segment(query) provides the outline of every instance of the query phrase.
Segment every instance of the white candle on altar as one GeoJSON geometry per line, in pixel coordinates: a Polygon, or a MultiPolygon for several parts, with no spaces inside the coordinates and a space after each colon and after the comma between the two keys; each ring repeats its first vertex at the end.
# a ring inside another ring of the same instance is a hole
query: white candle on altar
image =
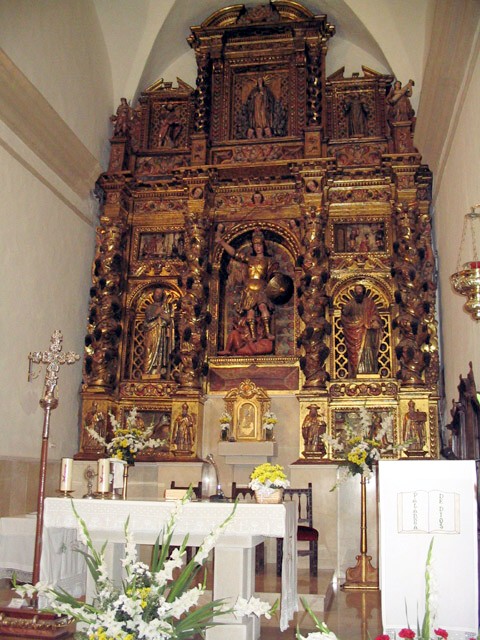
{"type": "Polygon", "coordinates": [[[110,477],[109,479],[110,464],[109,459],[99,459],[97,468],[98,474],[97,491],[100,493],[108,493],[109,491],[110,477]]]}
{"type": "Polygon", "coordinates": [[[62,458],[61,461],[60,489],[62,491],[67,492],[72,490],[73,471],[73,458],[62,458]]]}

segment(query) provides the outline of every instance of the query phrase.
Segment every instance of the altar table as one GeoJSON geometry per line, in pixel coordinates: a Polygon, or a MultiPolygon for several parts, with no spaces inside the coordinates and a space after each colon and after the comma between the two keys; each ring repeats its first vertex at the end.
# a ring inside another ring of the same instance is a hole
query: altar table
{"type": "MultiPolygon", "coordinates": [[[[293,501],[280,504],[239,503],[233,518],[215,546],[213,599],[224,599],[233,604],[239,596],[248,598],[254,594],[255,578],[255,547],[267,537],[284,538],[280,629],[285,631],[297,608],[296,540],[297,522],[297,507],[293,501]]],[[[120,559],[123,555],[123,549],[118,543],[124,543],[124,524],[129,517],[129,527],[137,544],[153,544],[174,508],[174,502],[144,501],[73,500],[76,510],[85,521],[93,541],[101,543],[108,539],[106,551],[112,577],[120,579],[120,559]]],[[[176,524],[172,544],[179,544],[188,533],[191,546],[199,546],[207,534],[229,516],[233,508],[233,503],[190,502],[185,504],[176,524]]],[[[207,631],[207,640],[255,640],[260,635],[260,622],[254,617],[235,618],[231,613],[218,619],[222,624],[207,631]]],[[[78,529],[78,525],[69,500],[62,498],[47,498],[45,502],[44,519],[44,531],[54,528],[78,529]]],[[[87,583],[87,600],[93,594],[93,584],[87,583]]]]}
{"type": "MultiPolygon", "coordinates": [[[[49,575],[50,581],[67,590],[74,596],[78,597],[84,593],[86,574],[86,566],[82,555],[77,552],[78,545],[76,532],[70,529],[62,529],[51,528],[46,533],[43,540],[43,572],[40,576],[41,581],[45,580],[45,574],[49,575]]],[[[15,574],[19,582],[31,582],[32,578],[36,525],[36,513],[21,516],[0,518],[0,578],[10,578],[15,574]]]]}

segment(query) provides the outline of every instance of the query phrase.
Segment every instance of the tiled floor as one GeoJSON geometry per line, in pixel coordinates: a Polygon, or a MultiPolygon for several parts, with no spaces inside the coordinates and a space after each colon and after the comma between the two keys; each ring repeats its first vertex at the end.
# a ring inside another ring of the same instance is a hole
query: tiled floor
{"type": "MultiPolygon", "coordinates": [[[[320,571],[317,578],[310,577],[307,569],[299,569],[298,574],[298,589],[300,597],[308,593],[308,601],[318,619],[325,622],[340,640],[373,640],[381,631],[380,591],[351,591],[345,592],[331,584],[332,572],[320,571]],[[317,606],[326,606],[324,611],[317,611],[317,606]]],[[[297,623],[303,635],[315,629],[315,624],[300,605],[300,609],[289,629],[281,634],[278,628],[278,620],[264,621],[262,625],[261,640],[294,639],[297,623]]],[[[265,574],[257,576],[256,583],[257,592],[280,590],[280,580],[269,567],[265,574]]]]}
{"type": "MultiPolygon", "coordinates": [[[[318,578],[311,578],[307,569],[300,569],[298,573],[298,589],[300,595],[308,594],[309,601],[319,619],[325,621],[331,630],[335,632],[340,640],[373,640],[381,631],[380,595],[378,591],[362,592],[345,592],[331,586],[331,572],[319,571],[318,578]],[[325,611],[317,611],[325,606],[325,611]]],[[[295,638],[295,631],[298,624],[303,635],[314,629],[314,623],[301,607],[289,629],[282,633],[279,629],[278,616],[269,621],[263,620],[261,630],[261,640],[289,640],[295,638]]],[[[256,577],[256,592],[260,595],[264,593],[280,594],[281,579],[276,576],[275,565],[267,565],[267,570],[256,577]]],[[[1,580],[0,585],[0,604],[5,605],[10,597],[6,580],[1,580]]],[[[6,636],[0,635],[3,640],[9,640],[6,636]]]]}

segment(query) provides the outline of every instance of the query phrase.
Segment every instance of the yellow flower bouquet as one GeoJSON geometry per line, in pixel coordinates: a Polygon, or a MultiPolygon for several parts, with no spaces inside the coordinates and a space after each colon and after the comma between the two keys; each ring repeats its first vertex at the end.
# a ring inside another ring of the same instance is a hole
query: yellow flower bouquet
{"type": "Polygon", "coordinates": [[[281,465],[274,465],[270,463],[265,463],[256,467],[250,476],[249,487],[254,490],[257,496],[257,501],[269,501],[269,497],[278,491],[290,486],[290,483],[281,465]]]}

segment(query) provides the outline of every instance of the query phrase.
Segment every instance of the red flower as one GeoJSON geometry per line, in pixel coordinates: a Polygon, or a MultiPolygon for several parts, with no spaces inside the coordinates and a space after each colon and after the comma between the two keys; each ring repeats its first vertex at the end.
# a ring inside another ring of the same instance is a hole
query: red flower
{"type": "Polygon", "coordinates": [[[409,628],[407,629],[403,628],[398,634],[400,638],[413,639],[415,638],[415,632],[409,628]]]}
{"type": "Polygon", "coordinates": [[[385,634],[381,635],[376,636],[375,640],[390,640],[390,636],[385,634]]]}
{"type": "Polygon", "coordinates": [[[439,629],[434,629],[434,632],[438,637],[446,639],[448,638],[448,632],[445,630],[441,628],[437,628],[439,629]]]}

